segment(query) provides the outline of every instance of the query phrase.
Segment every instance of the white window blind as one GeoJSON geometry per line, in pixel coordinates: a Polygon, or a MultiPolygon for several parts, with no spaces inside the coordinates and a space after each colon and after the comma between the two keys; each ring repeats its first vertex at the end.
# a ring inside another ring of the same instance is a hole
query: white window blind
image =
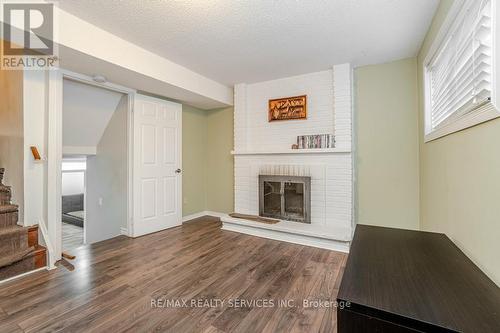
{"type": "Polygon", "coordinates": [[[474,0],[465,2],[463,7],[457,16],[436,54],[427,67],[427,72],[430,88],[430,125],[432,130],[449,123],[463,115],[491,103],[492,79],[492,25],[491,0],[474,0]]]}

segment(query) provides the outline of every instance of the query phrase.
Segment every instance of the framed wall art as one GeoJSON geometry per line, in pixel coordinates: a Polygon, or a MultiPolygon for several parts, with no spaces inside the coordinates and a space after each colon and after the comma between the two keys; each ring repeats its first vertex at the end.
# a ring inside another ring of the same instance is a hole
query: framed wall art
{"type": "Polygon", "coordinates": [[[268,118],[269,122],[275,121],[288,120],[307,119],[307,95],[302,95],[300,96],[296,96],[269,100],[268,118]]]}

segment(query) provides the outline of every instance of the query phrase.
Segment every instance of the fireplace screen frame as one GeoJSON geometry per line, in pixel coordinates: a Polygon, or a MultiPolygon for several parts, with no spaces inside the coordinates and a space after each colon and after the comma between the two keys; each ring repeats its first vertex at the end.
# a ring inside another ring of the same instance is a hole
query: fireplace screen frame
{"type": "Polygon", "coordinates": [[[296,222],[311,224],[311,177],[297,176],[266,175],[259,175],[259,215],[263,217],[267,217],[296,222]],[[285,197],[284,193],[285,183],[296,183],[303,184],[304,214],[303,218],[292,217],[286,214],[285,205],[285,197]],[[273,214],[265,213],[264,208],[264,196],[265,182],[277,182],[281,183],[281,189],[280,193],[281,197],[281,214],[273,214]]]}

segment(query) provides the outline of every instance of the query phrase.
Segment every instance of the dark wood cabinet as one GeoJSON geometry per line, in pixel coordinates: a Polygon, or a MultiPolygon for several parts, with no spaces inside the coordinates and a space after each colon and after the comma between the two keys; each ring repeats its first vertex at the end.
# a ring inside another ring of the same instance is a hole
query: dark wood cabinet
{"type": "Polygon", "coordinates": [[[500,332],[500,288],[492,281],[443,234],[361,225],[357,225],[348,260],[338,295],[338,301],[348,305],[338,309],[338,333],[357,332],[500,332]]]}

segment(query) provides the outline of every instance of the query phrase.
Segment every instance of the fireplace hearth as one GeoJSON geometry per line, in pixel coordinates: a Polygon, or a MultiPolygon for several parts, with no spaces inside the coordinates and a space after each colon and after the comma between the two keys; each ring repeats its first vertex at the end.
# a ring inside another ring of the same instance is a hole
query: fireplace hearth
{"type": "Polygon", "coordinates": [[[265,175],[259,175],[259,216],[268,217],[297,222],[311,224],[311,218],[310,213],[311,205],[311,194],[310,196],[311,181],[310,177],[287,176],[265,175]]]}

